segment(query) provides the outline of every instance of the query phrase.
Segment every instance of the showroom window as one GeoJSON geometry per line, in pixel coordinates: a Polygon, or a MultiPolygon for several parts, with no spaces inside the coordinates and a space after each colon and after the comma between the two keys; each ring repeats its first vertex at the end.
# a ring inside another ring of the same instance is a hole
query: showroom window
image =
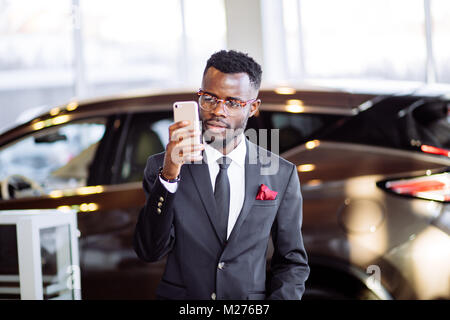
{"type": "MultiPolygon", "coordinates": [[[[305,80],[341,86],[359,87],[359,80],[403,81],[405,85],[414,84],[441,82],[450,83],[450,46],[448,40],[450,25],[448,15],[450,4],[445,0],[367,0],[363,1],[355,0],[336,1],[332,0],[262,0],[263,8],[265,52],[266,73],[265,78],[270,83],[294,83],[305,80]]],[[[374,89],[374,82],[369,88],[374,89]]]]}
{"type": "Polygon", "coordinates": [[[400,80],[409,80],[420,81],[425,79],[426,42],[423,30],[424,18],[422,0],[401,0],[393,1],[385,0],[367,1],[351,0],[341,1],[319,0],[302,0],[301,16],[303,24],[303,37],[306,71],[310,77],[324,77],[357,78],[361,77],[375,79],[400,80]]]}
{"type": "Polygon", "coordinates": [[[137,88],[198,87],[206,60],[212,53],[225,47],[225,17],[222,0],[201,0],[191,1],[179,0],[159,1],[137,0],[123,0],[109,1],[105,0],[89,1],[80,0],[85,66],[86,70],[87,94],[91,96],[111,94],[137,88]]]}
{"type": "Polygon", "coordinates": [[[183,54],[181,45],[182,37],[182,27],[179,1],[174,0],[166,1],[128,0],[106,1],[108,0],[86,1],[80,0],[82,22],[81,23],[84,60],[86,77],[86,90],[83,94],[96,96],[110,94],[115,94],[128,89],[172,86],[178,83],[178,60],[183,54]]]}
{"type": "MultiPolygon", "coordinates": [[[[37,187],[42,188],[43,192],[47,194],[52,190],[74,188],[86,186],[89,173],[89,167],[94,157],[100,141],[105,133],[105,119],[95,119],[91,120],[73,123],[42,130],[30,136],[23,138],[17,142],[0,150],[0,179],[4,185],[6,180],[18,184],[25,182],[35,182],[37,187]]],[[[19,192],[15,197],[20,197],[19,192]]],[[[22,196],[30,195],[27,193],[22,196]]]]}
{"type": "Polygon", "coordinates": [[[38,1],[20,0],[5,0],[0,2],[0,108],[1,112],[0,123],[0,131],[5,128],[13,127],[16,123],[27,120],[49,106],[66,103],[74,94],[73,87],[74,71],[72,67],[73,63],[73,53],[71,7],[71,0],[42,0],[38,1]]]}
{"type": "Polygon", "coordinates": [[[135,90],[178,88],[196,90],[199,86],[206,59],[214,52],[226,47],[226,26],[223,0],[173,0],[159,1],[137,0],[96,1],[80,0],[45,0],[39,1],[19,0],[2,0],[0,7],[0,110],[9,110],[0,116],[0,133],[58,105],[66,104],[72,100],[103,96],[116,95],[135,90]]]}
{"type": "Polygon", "coordinates": [[[434,49],[436,73],[436,78],[437,82],[450,83],[450,43],[449,39],[450,31],[450,21],[449,17],[450,9],[450,1],[446,0],[432,0],[431,13],[433,18],[432,22],[433,22],[432,37],[434,49]]]}
{"type": "MultiPolygon", "coordinates": [[[[196,0],[194,1],[184,0],[184,20],[186,36],[186,46],[187,58],[185,62],[189,67],[185,70],[186,74],[187,83],[194,85],[196,91],[201,85],[201,81],[205,65],[207,60],[213,53],[226,48],[226,20],[223,0],[196,0]]],[[[186,85],[180,84],[184,87],[186,85]]]]}

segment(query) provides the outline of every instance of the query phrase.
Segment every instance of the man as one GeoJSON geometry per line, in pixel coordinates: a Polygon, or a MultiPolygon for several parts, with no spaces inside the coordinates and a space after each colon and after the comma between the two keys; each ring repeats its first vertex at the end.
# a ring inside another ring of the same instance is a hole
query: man
{"type": "Polygon", "coordinates": [[[146,203],[139,216],[134,237],[134,248],[140,258],[149,262],[157,261],[168,254],[165,272],[157,290],[158,299],[301,299],[309,271],[301,233],[302,213],[302,200],[296,166],[259,147],[246,139],[243,133],[248,119],[257,112],[261,101],[257,98],[261,80],[261,67],[248,55],[234,51],[220,51],[211,56],[206,65],[199,95],[200,117],[202,121],[202,133],[186,129],[187,124],[180,121],[169,126],[170,141],[165,152],[150,157],[145,168],[143,185],[146,193],[146,203]],[[262,158],[267,156],[274,161],[279,161],[276,174],[263,174],[262,158]],[[266,282],[266,255],[271,234],[274,248],[269,277],[266,282]],[[198,137],[202,134],[204,143],[182,148],[180,142],[187,138],[198,137]]]}

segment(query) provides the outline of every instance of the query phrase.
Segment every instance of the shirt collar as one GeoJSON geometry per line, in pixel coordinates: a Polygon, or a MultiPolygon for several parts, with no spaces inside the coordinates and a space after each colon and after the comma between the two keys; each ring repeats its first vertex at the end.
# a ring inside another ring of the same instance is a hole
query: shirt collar
{"type": "MultiPolygon", "coordinates": [[[[247,151],[245,139],[246,139],[244,134],[241,134],[241,139],[239,143],[234,150],[232,150],[229,154],[225,155],[230,158],[233,162],[242,167],[244,167],[246,154],[247,151]]],[[[224,156],[221,152],[211,146],[207,144],[203,141],[205,145],[206,158],[208,165],[213,163],[217,163],[218,159],[224,156]]]]}

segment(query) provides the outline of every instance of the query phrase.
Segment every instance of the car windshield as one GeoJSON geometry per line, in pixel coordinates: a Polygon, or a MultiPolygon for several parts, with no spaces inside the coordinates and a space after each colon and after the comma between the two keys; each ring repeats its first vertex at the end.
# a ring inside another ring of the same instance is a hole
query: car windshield
{"type": "Polygon", "coordinates": [[[256,129],[278,129],[279,140],[279,144],[278,148],[272,145],[271,137],[267,137],[267,141],[261,141],[262,136],[260,132],[258,143],[263,146],[276,153],[282,153],[292,148],[315,138],[322,133],[334,127],[349,116],[334,115],[319,113],[294,113],[280,112],[262,111],[258,117],[249,118],[248,124],[248,128],[256,129]]]}
{"type": "Polygon", "coordinates": [[[443,101],[428,100],[410,96],[404,97],[387,97],[376,104],[371,108],[351,118],[340,126],[321,135],[320,138],[331,141],[335,141],[356,143],[395,148],[407,150],[419,150],[420,145],[429,145],[450,150],[450,126],[449,107],[447,102],[443,101]]]}
{"type": "Polygon", "coordinates": [[[89,167],[97,149],[99,143],[105,131],[105,119],[95,119],[42,130],[19,140],[13,144],[8,145],[0,149],[0,180],[4,180],[14,175],[20,175],[37,183],[47,192],[57,189],[74,188],[86,185],[89,172],[89,167]]]}

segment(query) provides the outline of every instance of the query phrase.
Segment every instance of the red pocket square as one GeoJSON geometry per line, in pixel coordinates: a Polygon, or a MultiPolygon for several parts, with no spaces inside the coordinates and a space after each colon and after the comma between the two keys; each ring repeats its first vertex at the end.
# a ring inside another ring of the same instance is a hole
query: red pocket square
{"type": "Polygon", "coordinates": [[[261,184],[257,195],[256,198],[256,200],[275,200],[278,192],[270,190],[266,185],[262,184],[261,184]]]}

